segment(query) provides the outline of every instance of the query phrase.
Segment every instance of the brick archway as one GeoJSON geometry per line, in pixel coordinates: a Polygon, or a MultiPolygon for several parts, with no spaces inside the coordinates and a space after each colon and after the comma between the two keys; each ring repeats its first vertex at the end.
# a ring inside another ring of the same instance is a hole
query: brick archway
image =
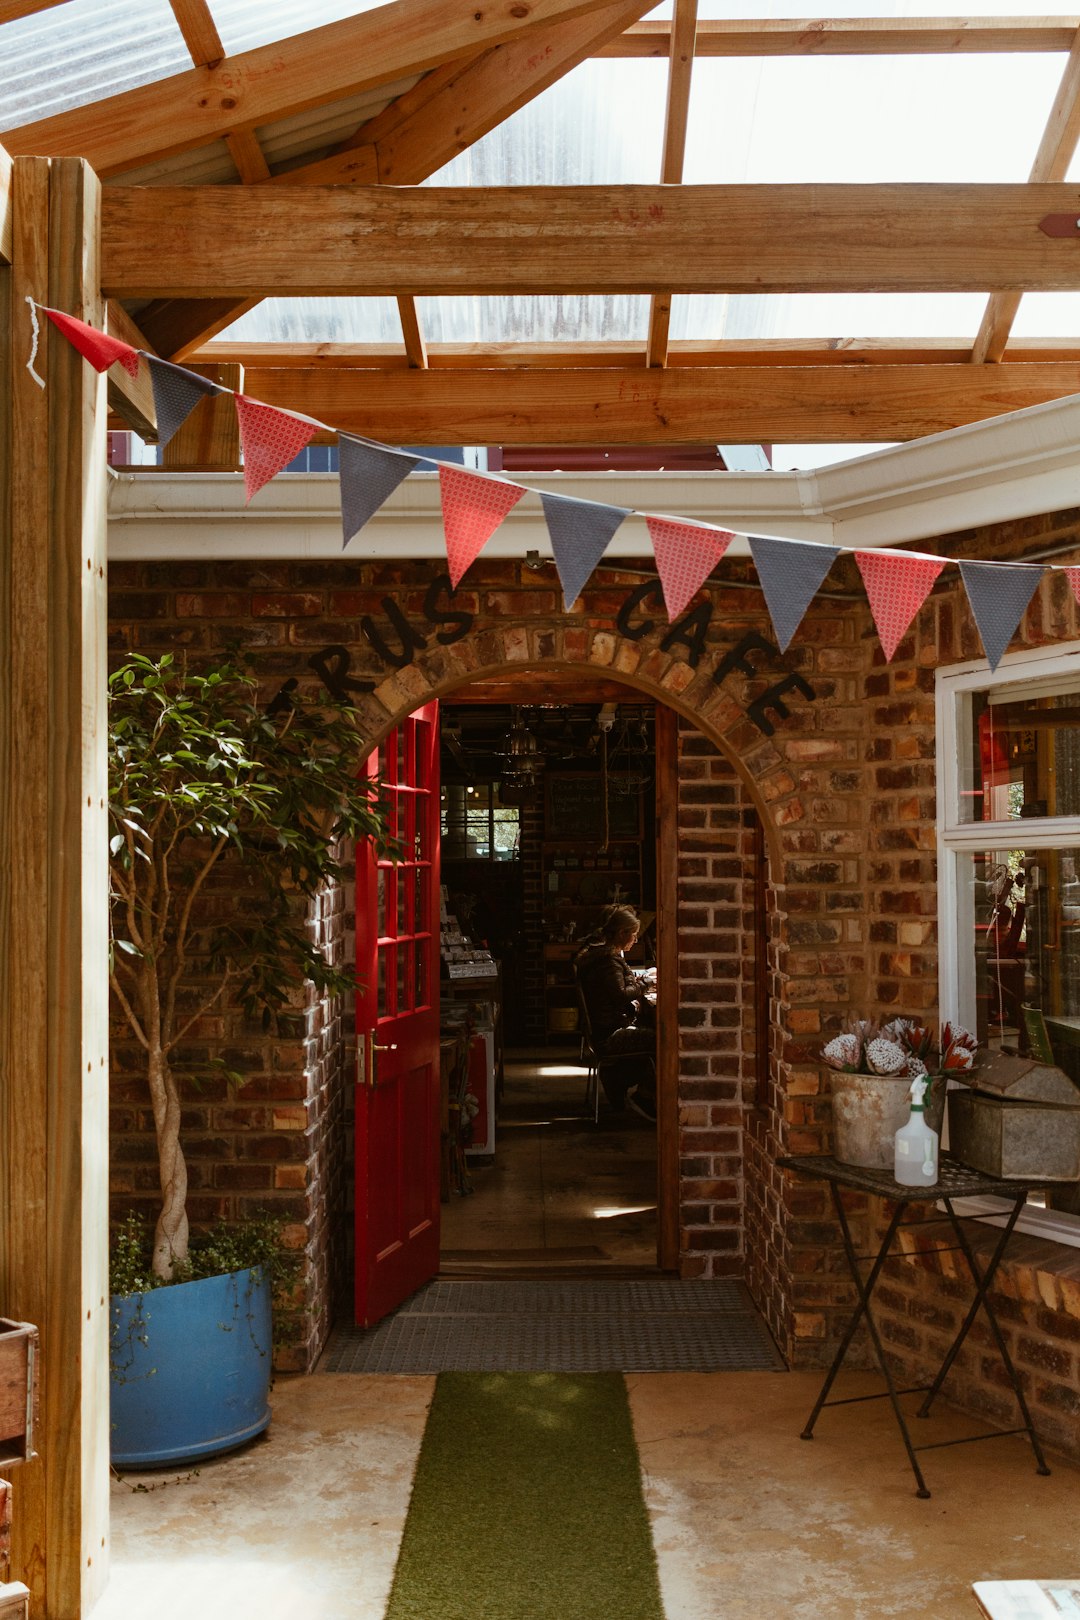
{"type": "Polygon", "coordinates": [[[754,879],[748,835],[723,863],[741,872],[724,890],[736,892],[743,908],[736,928],[743,980],[755,978],[769,1009],[764,1020],[752,1015],[753,987],[741,986],[743,1003],[730,1012],[736,1029],[690,1028],[691,1020],[728,1017],[726,1009],[685,1004],[687,997],[707,995],[710,974],[721,986],[725,951],[738,956],[731,943],[721,947],[718,929],[696,933],[684,925],[700,920],[704,907],[692,903],[699,895],[720,893],[711,871],[724,860],[706,855],[711,836],[707,809],[682,804],[705,791],[701,782],[680,783],[678,850],[687,875],[679,879],[677,942],[669,1004],[678,1006],[679,1041],[671,1044],[670,1109],[666,1138],[661,1118],[660,1157],[678,1190],[677,1262],[682,1273],[746,1277],[781,1344],[791,1343],[790,1287],[775,1271],[776,1235],[788,1221],[774,1166],[788,1126],[785,1075],[789,1060],[780,923],[787,858],[782,832],[805,816],[796,780],[779,751],[747,718],[744,708],[684,660],[572,622],[568,627],[489,626],[449,647],[430,649],[383,680],[360,707],[366,742],[375,745],[408,713],[433,697],[445,700],[477,683],[492,689],[492,701],[522,702],[529,686],[585,697],[589,682],[613,683],[667,708],[687,723],[679,742],[694,738],[684,768],[714,779],[717,769],[738,788],[740,805],[755,812],[778,883],[769,882],[767,960],[754,962],[750,892],[754,879]]]}
{"type": "Polygon", "coordinates": [[[413,662],[383,680],[358,709],[365,745],[375,746],[414,709],[433,698],[446,699],[462,687],[479,682],[521,680],[565,681],[568,685],[590,679],[616,683],[668,707],[700,729],[724,757],[743,784],[761,820],[775,871],[783,871],[784,853],[778,829],[804,816],[796,781],[778,753],[735,702],[715,685],[708,670],[698,675],[683,658],[630,643],[605,630],[587,631],[571,620],[571,628],[535,630],[517,625],[492,626],[451,646],[421,652],[413,662]]]}

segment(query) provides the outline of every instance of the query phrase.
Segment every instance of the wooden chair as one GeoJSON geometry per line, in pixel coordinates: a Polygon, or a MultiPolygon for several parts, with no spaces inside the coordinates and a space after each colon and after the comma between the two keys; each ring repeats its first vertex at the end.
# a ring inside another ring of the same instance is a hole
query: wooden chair
{"type": "Polygon", "coordinates": [[[600,1091],[604,1073],[621,1068],[630,1067],[639,1071],[647,1063],[655,1076],[655,1062],[645,1053],[616,1053],[605,1055],[598,1053],[595,1045],[587,1003],[581,983],[575,967],[575,980],[580,1012],[582,1062],[587,1066],[586,1095],[586,1111],[592,1114],[594,1123],[598,1123],[600,1091]]]}
{"type": "Polygon", "coordinates": [[[595,1049],[588,1009],[582,986],[575,966],[574,977],[580,1016],[581,1042],[581,1059],[587,1068],[585,1103],[586,1112],[592,1115],[594,1124],[599,1121],[600,1069],[603,1059],[599,1057],[595,1049]]]}

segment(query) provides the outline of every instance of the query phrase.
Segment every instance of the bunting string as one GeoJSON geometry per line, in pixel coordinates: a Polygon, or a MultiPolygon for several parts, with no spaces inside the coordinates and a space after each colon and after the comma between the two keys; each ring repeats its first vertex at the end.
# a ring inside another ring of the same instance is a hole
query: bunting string
{"type": "Polygon", "coordinates": [[[37,314],[37,306],[32,296],[28,294],[25,301],[29,304],[32,329],[32,338],[30,355],[26,363],[30,375],[43,391],[46,386],[45,379],[38,373],[35,367],[35,361],[37,357],[40,339],[40,325],[37,314]]]}
{"type": "MultiPolygon", "coordinates": [[[[224,388],[183,367],[133,347],[72,316],[27,298],[32,320],[32,345],[27,367],[36,384],[47,386],[35,368],[40,336],[38,309],[99,372],[118,362],[134,377],[145,360],[152,382],[161,444],[167,443],[201,400],[211,394],[232,393],[239,422],[247,501],[288,465],[319,431],[337,436],[344,548],[418,465],[438,471],[450,577],[455,587],[508,514],[527,492],[540,495],[567,611],[571,609],[621,524],[631,515],[645,519],[670,619],[677,619],[726,552],[735,534],[719,525],[673,518],[539,490],[343,431],[298,412],[285,411],[224,388]]],[[[909,551],[859,548],[774,537],[746,537],[780,650],[786,650],[837,556],[854,554],[886,661],[890,661],[941,573],[953,560],[909,551]]],[[[974,620],[992,669],[997,668],[1045,572],[1062,570],[1080,603],[1080,569],[1077,565],[1008,563],[986,560],[958,564],[974,620]]]]}

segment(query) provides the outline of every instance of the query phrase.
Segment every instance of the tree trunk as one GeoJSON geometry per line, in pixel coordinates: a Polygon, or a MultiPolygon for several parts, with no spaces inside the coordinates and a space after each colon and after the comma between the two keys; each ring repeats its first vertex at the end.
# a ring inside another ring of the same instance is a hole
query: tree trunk
{"type": "Polygon", "coordinates": [[[187,1260],[189,1233],[186,1203],[188,1181],[186,1163],[180,1143],[180,1101],[168,1061],[159,1048],[152,1047],[148,1059],[148,1076],[153,1104],[158,1152],[162,1207],[155,1229],[152,1264],[155,1275],[167,1279],[173,1275],[174,1267],[187,1260]]]}

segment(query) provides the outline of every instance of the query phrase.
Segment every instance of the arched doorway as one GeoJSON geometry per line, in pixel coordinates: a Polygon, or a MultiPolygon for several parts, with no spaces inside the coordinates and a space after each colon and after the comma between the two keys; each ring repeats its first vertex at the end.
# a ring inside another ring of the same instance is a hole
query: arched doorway
{"type": "MultiPolygon", "coordinates": [[[[685,716],[680,718],[663,688],[594,665],[502,664],[493,669],[450,669],[444,656],[438,656],[439,693],[445,705],[562,708],[582,700],[597,709],[622,702],[646,703],[655,714],[655,843],[656,955],[661,1007],[656,1141],[657,1265],[668,1273],[730,1275],[744,1266],[745,1241],[743,1236],[744,1114],[761,1089],[765,1057],[763,928],[764,840],[754,806],[725,750],[685,716]],[[749,983],[745,1005],[731,1008],[709,1005],[710,981],[722,963],[749,983]],[[723,817],[732,824],[721,832],[708,823],[723,817]]],[[[409,690],[415,695],[424,660],[409,669],[409,690]]]]}

